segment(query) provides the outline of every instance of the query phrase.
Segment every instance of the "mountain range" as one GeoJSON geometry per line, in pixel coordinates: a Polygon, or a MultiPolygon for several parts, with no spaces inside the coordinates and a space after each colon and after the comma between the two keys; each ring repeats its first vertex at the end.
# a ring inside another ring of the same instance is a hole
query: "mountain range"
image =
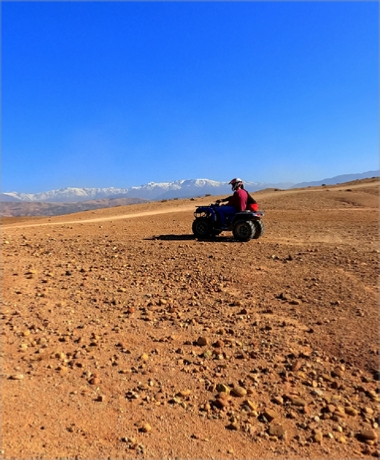
{"type": "MultiPolygon", "coordinates": [[[[49,216],[78,212],[85,210],[137,203],[145,200],[149,201],[178,198],[191,198],[208,194],[216,196],[231,193],[231,188],[228,182],[223,182],[207,179],[185,179],[172,182],[157,183],[153,182],[128,188],[83,188],[69,187],[38,193],[5,192],[0,194],[1,210],[1,216],[36,216],[40,215],[49,216]]],[[[287,182],[281,183],[265,183],[244,181],[245,187],[250,193],[269,188],[285,189],[324,185],[332,185],[355,180],[380,176],[380,170],[355,174],[347,174],[312,182],[304,182],[296,184],[287,182]]]]}
{"type": "MultiPolygon", "coordinates": [[[[163,182],[159,183],[151,182],[138,186],[133,186],[129,188],[117,188],[113,187],[103,188],[84,188],[68,187],[50,191],[37,193],[3,192],[0,196],[0,201],[5,202],[17,202],[21,201],[28,202],[52,202],[56,203],[61,202],[69,203],[93,200],[120,198],[137,198],[147,200],[156,200],[178,198],[189,198],[205,194],[218,195],[229,193],[231,189],[227,182],[223,182],[207,179],[185,179],[172,182],[163,182]]],[[[379,175],[379,170],[362,173],[341,175],[319,181],[309,182],[304,182],[296,184],[288,182],[280,183],[266,183],[245,181],[245,188],[251,192],[253,192],[267,188],[278,188],[282,189],[299,188],[322,185],[322,184],[331,185],[348,181],[372,177],[379,175]]]]}
{"type": "MultiPolygon", "coordinates": [[[[79,202],[91,200],[122,198],[137,198],[147,200],[155,200],[192,197],[207,194],[218,195],[228,193],[232,190],[228,182],[223,182],[207,179],[193,179],[189,180],[179,180],[172,182],[166,182],[158,183],[152,182],[139,186],[133,186],[129,188],[76,188],[70,187],[44,192],[32,194],[28,193],[8,192],[2,193],[0,201],[49,202],[79,202]]],[[[281,188],[288,188],[292,186],[292,183],[271,184],[245,181],[246,188],[253,192],[259,190],[270,187],[281,188]]]]}

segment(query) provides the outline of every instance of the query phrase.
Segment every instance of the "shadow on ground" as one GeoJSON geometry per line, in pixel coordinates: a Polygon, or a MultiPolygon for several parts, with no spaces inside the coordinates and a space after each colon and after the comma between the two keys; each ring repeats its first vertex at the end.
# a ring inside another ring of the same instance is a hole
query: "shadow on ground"
{"type": "MultiPolygon", "coordinates": [[[[194,235],[190,234],[174,235],[176,234],[168,234],[164,235],[159,235],[147,238],[144,238],[144,240],[154,240],[175,241],[182,241],[197,240],[197,239],[194,235]]],[[[224,236],[216,236],[218,237],[213,237],[201,239],[198,239],[198,241],[206,242],[239,242],[234,239],[235,238],[224,236]]]]}

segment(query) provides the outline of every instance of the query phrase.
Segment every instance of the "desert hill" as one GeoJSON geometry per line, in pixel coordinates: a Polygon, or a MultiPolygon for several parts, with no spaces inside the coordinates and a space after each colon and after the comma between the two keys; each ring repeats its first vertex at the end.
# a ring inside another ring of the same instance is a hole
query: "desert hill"
{"type": "Polygon", "coordinates": [[[39,202],[5,201],[0,203],[1,209],[1,216],[6,217],[54,216],[87,211],[102,208],[106,208],[119,206],[123,206],[145,202],[146,200],[135,198],[114,198],[110,199],[91,200],[82,202],[56,202],[39,202]]]}
{"type": "Polygon", "coordinates": [[[2,448],[3,458],[260,458],[304,458],[345,459],[378,457],[379,365],[378,259],[379,179],[369,179],[331,186],[284,190],[264,190],[253,194],[264,212],[265,233],[260,239],[240,244],[227,231],[211,241],[198,241],[190,234],[195,205],[212,203],[217,197],[149,202],[59,216],[2,219],[2,448]]]}

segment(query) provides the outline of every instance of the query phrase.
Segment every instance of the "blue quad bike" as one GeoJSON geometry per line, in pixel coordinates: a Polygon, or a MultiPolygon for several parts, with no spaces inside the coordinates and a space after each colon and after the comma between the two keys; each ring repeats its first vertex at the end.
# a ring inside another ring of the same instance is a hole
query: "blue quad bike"
{"type": "Polygon", "coordinates": [[[261,237],[264,232],[264,222],[261,220],[265,213],[258,211],[246,211],[238,212],[224,222],[219,210],[220,206],[217,202],[207,206],[198,206],[194,213],[195,219],[192,224],[192,230],[197,239],[206,239],[214,237],[225,231],[232,231],[235,239],[239,241],[244,242],[261,237]]]}

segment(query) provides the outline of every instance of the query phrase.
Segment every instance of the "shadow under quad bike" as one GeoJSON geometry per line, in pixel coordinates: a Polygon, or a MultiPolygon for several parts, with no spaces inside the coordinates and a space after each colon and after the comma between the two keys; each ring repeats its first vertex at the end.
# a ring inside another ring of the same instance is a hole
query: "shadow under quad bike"
{"type": "Polygon", "coordinates": [[[230,219],[226,218],[226,222],[224,224],[219,211],[220,206],[217,202],[207,206],[198,206],[194,213],[195,220],[193,221],[192,230],[195,236],[199,239],[205,239],[219,235],[222,231],[232,231],[234,238],[240,241],[245,242],[250,240],[259,238],[264,232],[264,224],[261,219],[265,213],[258,211],[241,211],[233,215],[230,219]]]}

